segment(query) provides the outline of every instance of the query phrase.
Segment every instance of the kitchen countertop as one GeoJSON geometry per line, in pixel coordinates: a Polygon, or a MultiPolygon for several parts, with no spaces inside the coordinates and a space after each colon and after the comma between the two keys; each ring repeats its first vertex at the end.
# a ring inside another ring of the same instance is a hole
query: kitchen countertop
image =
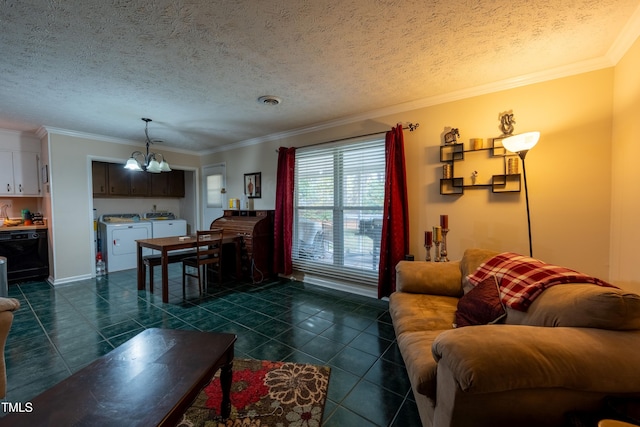
{"type": "Polygon", "coordinates": [[[0,232],[7,231],[18,231],[31,230],[48,229],[47,225],[36,225],[26,226],[22,225],[18,226],[6,226],[4,225],[0,227],[0,232]]]}

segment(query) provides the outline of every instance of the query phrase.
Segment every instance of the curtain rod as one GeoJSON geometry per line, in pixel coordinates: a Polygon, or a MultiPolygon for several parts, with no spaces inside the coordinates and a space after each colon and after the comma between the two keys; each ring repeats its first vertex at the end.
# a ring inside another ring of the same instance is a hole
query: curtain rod
{"type": "MultiPolygon", "coordinates": [[[[311,144],[300,147],[298,148],[304,148],[333,143],[354,139],[382,134],[388,131],[382,131],[378,132],[371,133],[354,136],[338,139],[311,144]]],[[[408,129],[411,133],[419,127],[419,123],[408,123],[407,126],[403,126],[403,131],[408,129]]],[[[279,151],[275,150],[277,152],[279,151]]]]}

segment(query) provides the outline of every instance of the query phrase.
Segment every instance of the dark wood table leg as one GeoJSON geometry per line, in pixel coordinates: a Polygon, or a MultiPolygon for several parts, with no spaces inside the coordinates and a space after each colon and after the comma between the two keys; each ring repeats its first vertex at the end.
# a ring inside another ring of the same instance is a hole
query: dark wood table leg
{"type": "Polygon", "coordinates": [[[224,418],[228,418],[231,410],[230,393],[231,386],[232,380],[232,375],[233,357],[229,357],[229,362],[222,366],[221,371],[220,378],[220,382],[222,390],[221,415],[224,418]]]}
{"type": "Polygon", "coordinates": [[[137,248],[137,287],[139,291],[145,289],[144,279],[144,273],[143,268],[144,268],[142,252],[142,247],[138,243],[137,248]]]}
{"type": "Polygon", "coordinates": [[[214,374],[220,369],[224,403],[221,412],[229,417],[231,373],[236,335],[169,329],[149,328],[41,394],[31,399],[34,410],[9,412],[0,417],[0,426],[71,426],[86,425],[147,427],[151,426],[170,427],[177,426],[185,412],[200,392],[209,382],[214,374]],[[189,364],[184,363],[184,353],[189,353],[189,364]],[[182,364],[178,370],[173,368],[182,364]]]}
{"type": "Polygon", "coordinates": [[[162,288],[162,299],[163,303],[168,303],[168,263],[169,265],[168,258],[168,251],[162,250],[161,260],[162,288]]]}

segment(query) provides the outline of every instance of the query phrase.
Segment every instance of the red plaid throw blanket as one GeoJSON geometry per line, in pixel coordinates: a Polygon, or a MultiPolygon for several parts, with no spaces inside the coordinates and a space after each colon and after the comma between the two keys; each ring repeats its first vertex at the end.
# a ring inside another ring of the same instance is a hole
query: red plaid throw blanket
{"type": "Polygon", "coordinates": [[[468,276],[469,282],[476,286],[489,276],[495,275],[500,286],[501,299],[504,305],[520,311],[526,311],[535,298],[547,288],[557,284],[578,283],[589,283],[609,287],[616,287],[604,281],[575,271],[570,269],[549,264],[529,257],[507,252],[499,254],[483,263],[474,273],[468,276]]]}

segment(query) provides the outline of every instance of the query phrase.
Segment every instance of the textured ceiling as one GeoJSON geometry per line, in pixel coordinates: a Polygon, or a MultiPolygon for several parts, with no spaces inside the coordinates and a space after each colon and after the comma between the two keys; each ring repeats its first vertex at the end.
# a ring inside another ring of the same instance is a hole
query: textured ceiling
{"type": "Polygon", "coordinates": [[[42,126],[89,133],[133,141],[144,141],[144,116],[154,119],[149,128],[151,139],[163,139],[164,145],[198,152],[296,129],[300,129],[401,104],[605,57],[640,4],[640,0],[321,0],[0,0],[0,128],[33,131],[42,126]],[[256,98],[266,94],[283,98],[278,106],[260,105],[256,98]]]}

